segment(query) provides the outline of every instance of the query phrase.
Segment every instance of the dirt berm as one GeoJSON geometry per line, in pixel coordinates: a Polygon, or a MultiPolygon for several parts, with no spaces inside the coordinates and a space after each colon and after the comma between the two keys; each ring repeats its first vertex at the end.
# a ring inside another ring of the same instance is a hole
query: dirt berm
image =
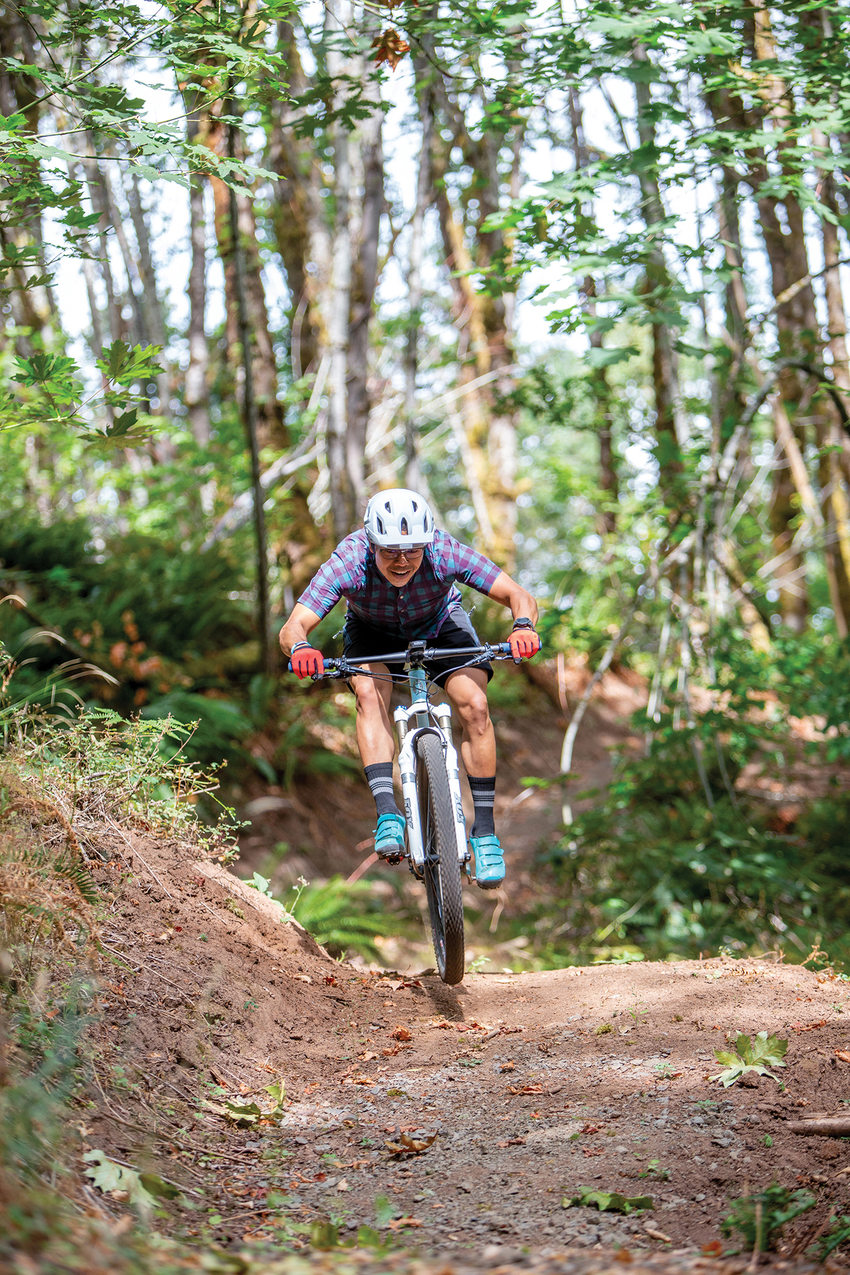
{"type": "MultiPolygon", "coordinates": [[[[813,1203],[778,1232],[771,1263],[787,1270],[846,1269],[846,1245],[823,1257],[825,1239],[850,1212],[850,1159],[845,1139],[798,1130],[800,1122],[819,1115],[843,1117],[850,1097],[850,1000],[847,983],[832,973],[766,961],[730,959],[600,966],[532,974],[470,974],[458,989],[446,989],[432,973],[366,971],[333,960],[271,902],[193,846],[113,829],[99,839],[97,877],[111,899],[96,1014],[98,1091],[81,1131],[80,1154],[96,1149],[135,1169],[152,1171],[181,1188],[158,1225],[173,1236],[269,1262],[303,1251],[313,1265],[337,1261],[377,1270],[415,1261],[420,1269],[642,1270],[738,1271],[754,1264],[745,1232],[721,1228],[738,1201],[776,1186],[781,1202],[813,1203]],[[770,1033],[788,1044],[768,1076],[751,1071],[726,1088],[716,1077],[724,1069],[714,1054],[736,1033],[770,1033]]],[[[117,1219],[127,1205],[86,1184],[89,1204],[117,1219]]],[[[777,1211],[766,1203],[749,1208],[768,1227],[777,1211]]]]}

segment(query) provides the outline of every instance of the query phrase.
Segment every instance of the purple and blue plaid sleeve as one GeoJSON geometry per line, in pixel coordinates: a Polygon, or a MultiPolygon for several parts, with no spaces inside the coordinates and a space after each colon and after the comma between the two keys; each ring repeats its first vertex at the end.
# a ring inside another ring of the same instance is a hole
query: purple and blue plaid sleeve
{"type": "Polygon", "coordinates": [[[486,593],[491,587],[500,573],[500,568],[485,556],[446,533],[437,531],[435,537],[433,557],[443,579],[453,579],[486,593]]]}
{"type": "Polygon", "coordinates": [[[361,587],[365,575],[363,533],[354,533],[341,542],[327,561],[322,565],[297,601],[322,618],[328,614],[341,598],[361,587]]]}

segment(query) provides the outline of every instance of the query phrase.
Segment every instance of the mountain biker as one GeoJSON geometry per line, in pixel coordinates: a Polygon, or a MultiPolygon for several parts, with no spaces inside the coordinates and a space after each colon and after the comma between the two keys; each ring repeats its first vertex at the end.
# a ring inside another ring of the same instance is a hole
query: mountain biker
{"type": "MultiPolygon", "coordinates": [[[[383,490],[369,500],[362,528],[343,539],[303,592],[280,632],[280,644],[298,678],[323,674],[323,655],[308,642],[309,633],[343,596],[348,601],[342,648],[347,658],[396,651],[417,639],[438,640],[441,647],[467,647],[479,644],[455,582],[466,584],[509,609],[515,621],[508,640],[515,660],[533,656],[541,646],[535,627],[539,613],[535,598],[490,560],[437,527],[426,499],[406,488],[383,490]]],[[[493,670],[489,663],[463,668],[466,657],[458,656],[426,664],[430,678],[444,688],[458,716],[462,732],[461,753],[472,796],[475,816],[469,840],[475,862],[477,884],[486,889],[498,888],[505,876],[504,853],[494,830],[496,744],[485,691],[493,670]]],[[[390,710],[392,681],[363,675],[349,679],[356,698],[356,736],[366,777],[376,804],[375,852],[383,859],[397,863],[404,850],[405,821],[396,804],[393,782],[394,735],[390,710]]],[[[372,664],[369,668],[383,673],[400,671],[401,665],[372,664]]]]}

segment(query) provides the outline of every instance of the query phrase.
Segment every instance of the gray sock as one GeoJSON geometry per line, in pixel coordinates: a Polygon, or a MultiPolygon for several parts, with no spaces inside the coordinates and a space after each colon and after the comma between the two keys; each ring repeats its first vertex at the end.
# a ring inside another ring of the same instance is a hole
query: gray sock
{"type": "Polygon", "coordinates": [[[393,781],[393,764],[389,762],[370,765],[364,768],[365,775],[374,799],[378,816],[387,813],[393,813],[400,814],[395,797],[393,781]]]}
{"type": "Polygon", "coordinates": [[[494,818],[495,776],[487,778],[467,777],[474,804],[474,819],[471,835],[476,837],[495,834],[494,818]]]}

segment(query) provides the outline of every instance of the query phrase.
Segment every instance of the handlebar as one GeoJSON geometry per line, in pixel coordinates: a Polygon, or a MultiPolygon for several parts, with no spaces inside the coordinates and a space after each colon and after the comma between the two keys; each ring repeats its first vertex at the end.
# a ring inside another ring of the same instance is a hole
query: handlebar
{"type": "MultiPolygon", "coordinates": [[[[485,660],[502,660],[512,658],[511,649],[509,642],[494,644],[485,643],[477,646],[458,648],[425,647],[424,642],[414,642],[406,649],[396,652],[383,653],[371,656],[351,658],[345,656],[324,660],[324,672],[321,677],[333,679],[344,679],[365,665],[380,663],[402,663],[421,666],[425,661],[436,661],[453,657],[469,657],[470,665],[485,660]]],[[[292,671],[291,660],[288,664],[288,671],[292,671]]],[[[312,680],[319,680],[319,675],[314,675],[312,680]]]]}

